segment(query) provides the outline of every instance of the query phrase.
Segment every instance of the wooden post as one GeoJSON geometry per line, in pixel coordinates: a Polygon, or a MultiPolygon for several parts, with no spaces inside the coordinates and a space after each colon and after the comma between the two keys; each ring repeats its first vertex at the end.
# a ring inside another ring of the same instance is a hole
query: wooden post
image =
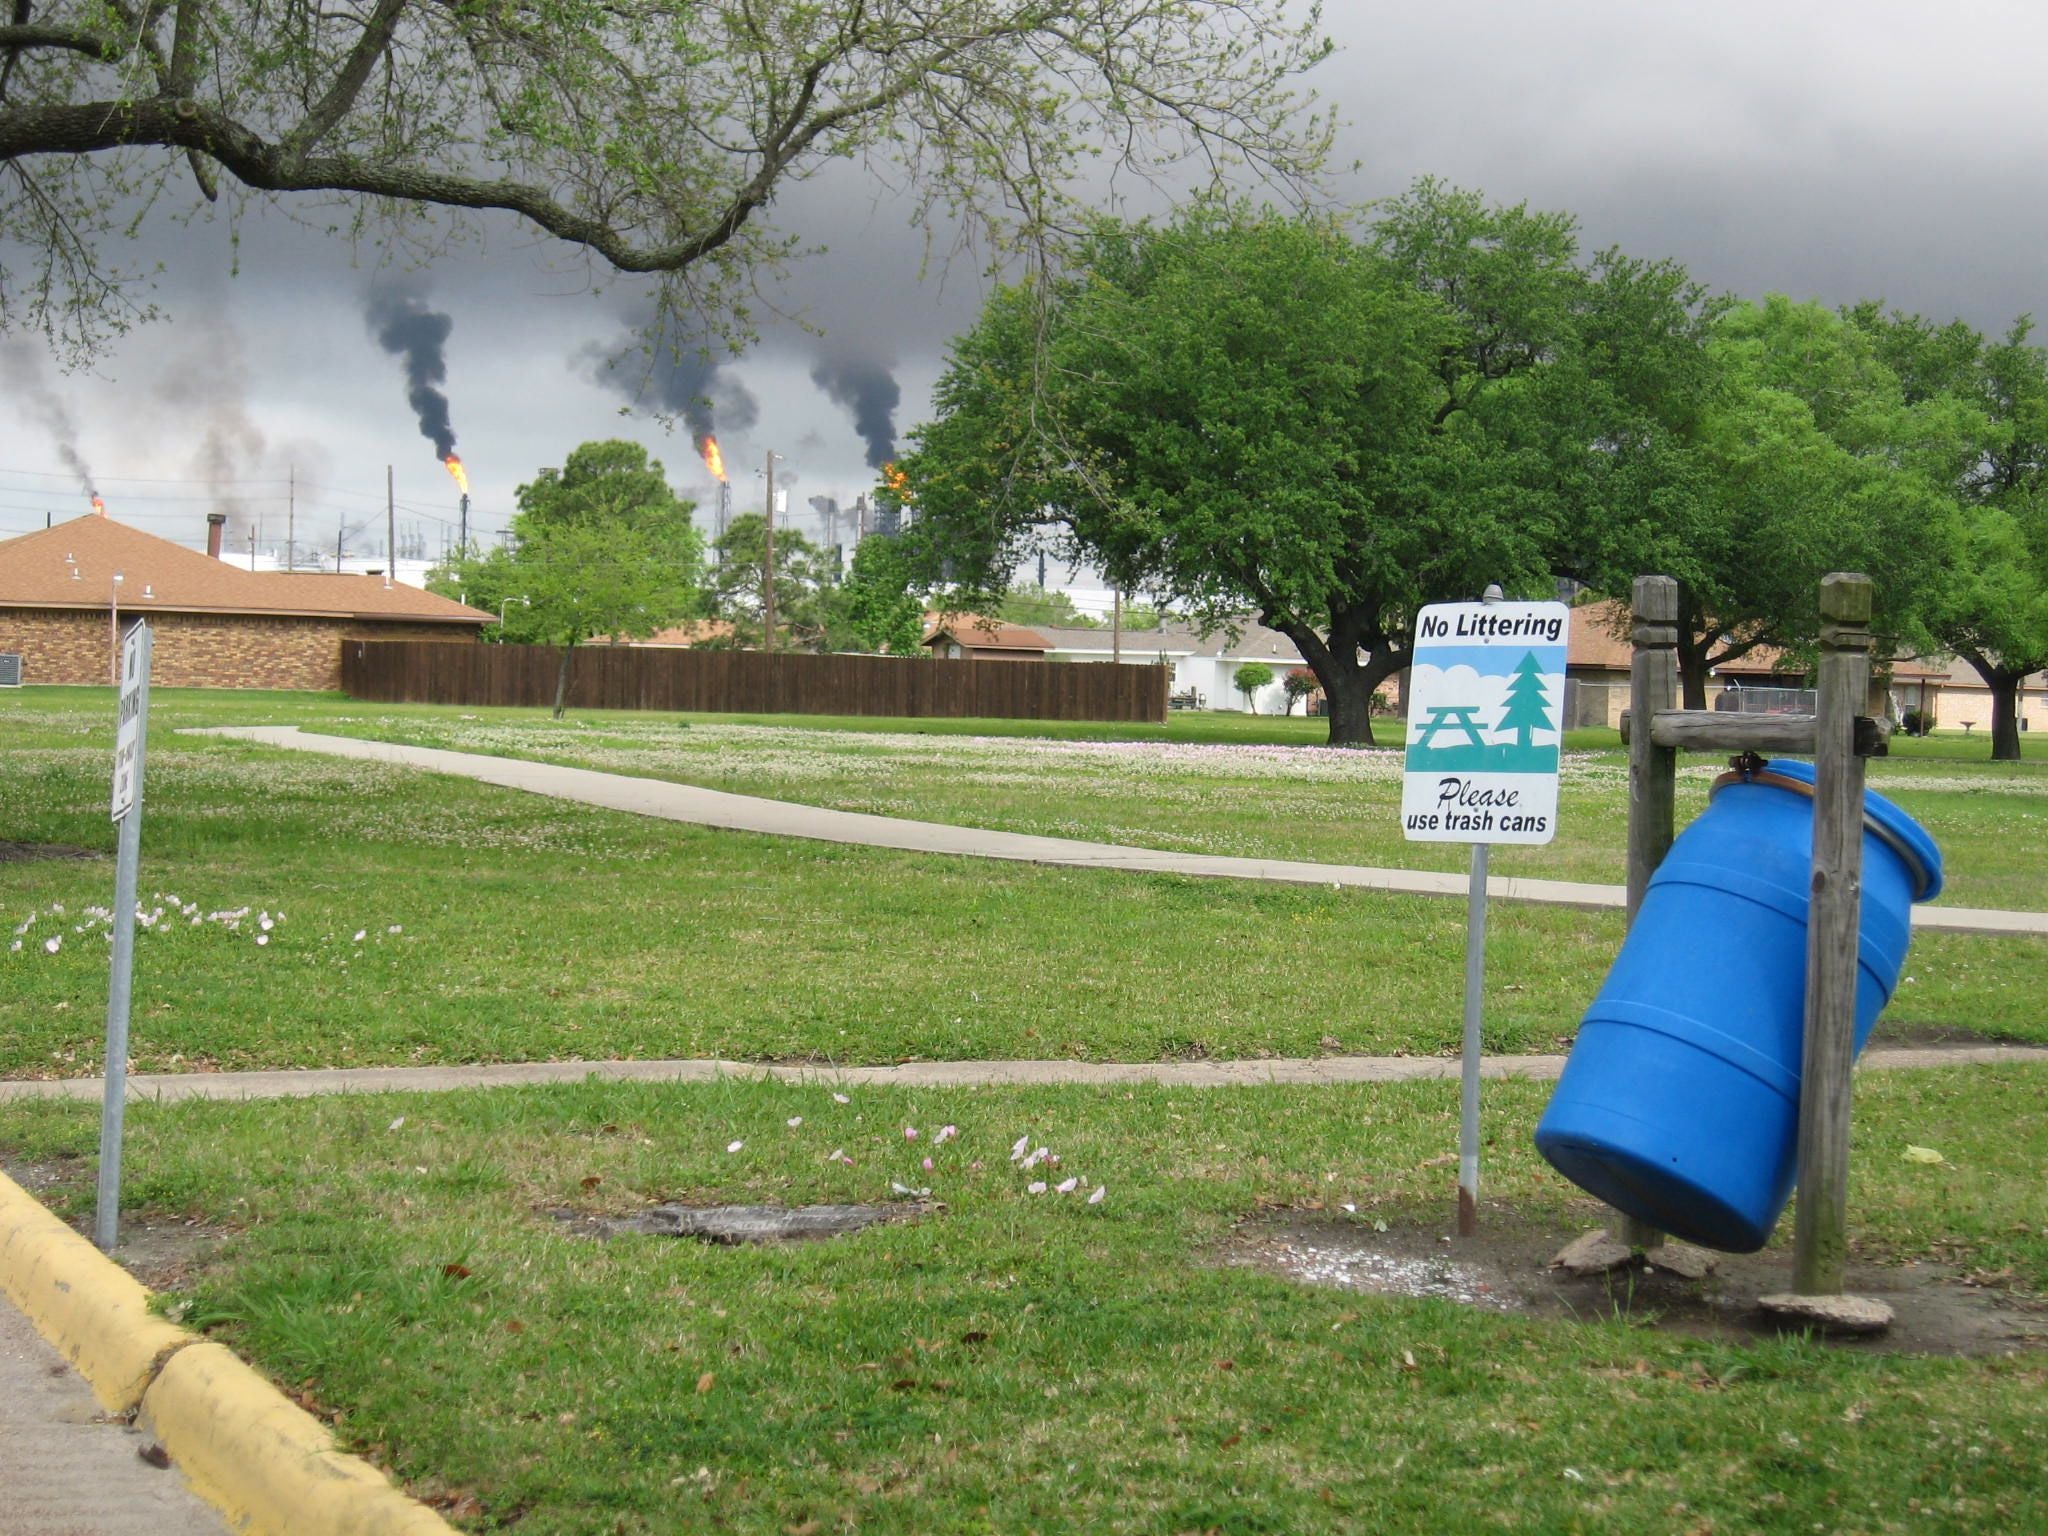
{"type": "Polygon", "coordinates": [[[1839,1295],[1843,1292],[1851,1093],[1859,939],[1865,767],[1854,749],[1854,720],[1865,704],[1868,689],[1872,587],[1866,576],[1837,573],[1824,577],[1820,592],[1821,630],[1817,681],[1814,832],[1798,1150],[1799,1180],[1795,1226],[1794,1291],[1801,1296],[1839,1295]]]}
{"type": "MultiPolygon", "coordinates": [[[[1675,707],[1678,682],[1677,653],[1678,583],[1670,577],[1653,575],[1638,577],[1633,589],[1634,645],[1630,687],[1629,792],[1626,912],[1632,926],[1655,870],[1668,852],[1674,838],[1676,750],[1655,744],[1649,725],[1654,714],[1675,707]]],[[[1661,1246],[1663,1234],[1641,1220],[1618,1212],[1614,1235],[1633,1249],[1661,1246]]]]}

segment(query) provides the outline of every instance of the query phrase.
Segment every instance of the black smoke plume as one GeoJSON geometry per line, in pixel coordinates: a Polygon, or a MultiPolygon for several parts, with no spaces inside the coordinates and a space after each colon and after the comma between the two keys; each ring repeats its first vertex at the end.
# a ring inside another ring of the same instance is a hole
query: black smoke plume
{"type": "Polygon", "coordinates": [[[873,360],[828,358],[819,360],[811,370],[811,378],[828,396],[850,412],[857,432],[866,442],[868,466],[878,469],[895,458],[893,416],[900,399],[900,390],[888,367],[873,360]]]}
{"type": "Polygon", "coordinates": [[[48,433],[59,459],[76,475],[86,496],[97,498],[95,479],[78,446],[76,425],[64,403],[51,388],[45,375],[40,353],[28,344],[0,345],[0,372],[28,407],[28,412],[48,433]]]}
{"type": "Polygon", "coordinates": [[[645,406],[682,420],[700,454],[706,440],[721,431],[742,434],[758,422],[758,402],[749,390],[712,358],[693,348],[678,349],[663,339],[638,349],[628,341],[608,350],[593,348],[591,355],[597,360],[596,379],[637,406],[645,406]]]}
{"type": "Polygon", "coordinates": [[[377,288],[370,292],[368,318],[370,330],[385,350],[403,361],[407,382],[407,397],[418,418],[421,434],[434,443],[437,457],[444,461],[456,451],[448,400],[440,386],[446,382],[445,346],[452,327],[452,317],[429,309],[418,296],[390,288],[377,288]]]}

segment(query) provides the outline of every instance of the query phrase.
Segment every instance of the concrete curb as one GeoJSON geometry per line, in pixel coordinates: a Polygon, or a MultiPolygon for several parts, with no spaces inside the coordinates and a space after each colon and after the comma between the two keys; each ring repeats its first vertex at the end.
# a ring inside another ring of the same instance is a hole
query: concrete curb
{"type": "Polygon", "coordinates": [[[434,1512],[401,1492],[370,1464],[337,1449],[329,1431],[226,1349],[149,1313],[147,1289],[7,1177],[0,1173],[0,1289],[84,1378],[107,1411],[134,1415],[150,1429],[198,1494],[222,1512],[236,1530],[254,1536],[454,1536],[453,1529],[434,1512]]]}
{"type": "Polygon", "coordinates": [[[0,1174],[0,1287],[50,1344],[81,1373],[106,1411],[119,1414],[132,1413],[169,1356],[193,1341],[194,1336],[148,1311],[149,1291],[9,1179],[0,1174]]]}

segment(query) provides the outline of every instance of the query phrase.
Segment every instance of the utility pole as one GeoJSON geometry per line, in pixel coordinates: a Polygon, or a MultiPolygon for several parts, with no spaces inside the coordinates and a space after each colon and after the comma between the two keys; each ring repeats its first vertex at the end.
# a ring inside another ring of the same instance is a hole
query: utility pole
{"type": "Polygon", "coordinates": [[[774,568],[773,518],[775,505],[774,464],[779,455],[770,450],[766,456],[765,477],[763,594],[764,628],[764,648],[772,653],[775,647],[774,568]]]}
{"type": "Polygon", "coordinates": [[[466,559],[468,554],[468,521],[470,506],[470,495],[465,491],[460,497],[460,529],[459,544],[462,557],[466,559]]]}
{"type": "Polygon", "coordinates": [[[288,525],[286,559],[287,571],[295,569],[296,562],[295,541],[295,465],[288,469],[288,525]]]}
{"type": "Polygon", "coordinates": [[[395,494],[393,468],[387,464],[387,556],[384,577],[384,585],[387,590],[391,588],[395,563],[395,494]]]}

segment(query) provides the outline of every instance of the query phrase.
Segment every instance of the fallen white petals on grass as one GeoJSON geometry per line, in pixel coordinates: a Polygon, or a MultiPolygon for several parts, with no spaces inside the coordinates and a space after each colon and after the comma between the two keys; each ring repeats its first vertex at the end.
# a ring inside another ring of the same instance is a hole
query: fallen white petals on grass
{"type": "Polygon", "coordinates": [[[1018,1139],[1013,1145],[1009,1155],[1009,1160],[1014,1163],[1024,1157],[1030,1145],[1030,1139],[1028,1135],[1018,1139]]]}
{"type": "Polygon", "coordinates": [[[256,936],[255,940],[256,946],[267,946],[270,941],[270,936],[266,933],[261,933],[256,936]]]}
{"type": "Polygon", "coordinates": [[[853,1167],[853,1161],[845,1152],[843,1148],[837,1148],[825,1159],[829,1163],[841,1163],[853,1167]]]}
{"type": "Polygon", "coordinates": [[[1070,1177],[1056,1185],[1056,1191],[1062,1195],[1072,1193],[1078,1187],[1079,1181],[1078,1177],[1070,1177]]]}
{"type": "Polygon", "coordinates": [[[405,1116],[396,1117],[388,1126],[386,1130],[395,1132],[403,1127],[405,1123],[405,1116]]]}
{"type": "Polygon", "coordinates": [[[850,1097],[843,1093],[835,1092],[832,1096],[835,1102],[843,1105],[850,1104],[850,1097]]]}
{"type": "Polygon", "coordinates": [[[364,942],[367,936],[367,929],[359,929],[353,936],[352,942],[359,943],[364,942]]]}
{"type": "Polygon", "coordinates": [[[950,1124],[941,1127],[932,1140],[934,1145],[942,1145],[947,1141],[955,1138],[959,1134],[957,1126],[950,1124]]]}
{"type": "Polygon", "coordinates": [[[1089,1196],[1086,1203],[1091,1206],[1102,1204],[1106,1197],[1106,1186],[1098,1185],[1089,1196]]]}
{"type": "Polygon", "coordinates": [[[892,1180],[891,1187],[892,1191],[899,1196],[914,1198],[927,1198],[932,1191],[928,1188],[913,1188],[892,1180]]]}
{"type": "Polygon", "coordinates": [[[745,1143],[741,1140],[734,1140],[727,1145],[726,1150],[728,1154],[737,1153],[743,1149],[745,1143]]]}
{"type": "Polygon", "coordinates": [[[1039,1195],[1045,1193],[1048,1187],[1045,1181],[1034,1181],[1027,1186],[1027,1192],[1033,1195],[1039,1195]]]}
{"type": "Polygon", "coordinates": [[[46,952],[53,954],[58,953],[61,947],[61,936],[51,936],[45,940],[43,946],[46,952]]]}
{"type": "Polygon", "coordinates": [[[803,1118],[800,1116],[794,1116],[789,1118],[786,1122],[787,1127],[793,1129],[800,1127],[803,1123],[803,1118]]]}

